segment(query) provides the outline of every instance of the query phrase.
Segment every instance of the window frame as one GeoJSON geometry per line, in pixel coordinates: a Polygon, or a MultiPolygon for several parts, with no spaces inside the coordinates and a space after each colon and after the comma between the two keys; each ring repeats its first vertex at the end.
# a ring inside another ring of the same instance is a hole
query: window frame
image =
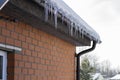
{"type": "Polygon", "coordinates": [[[3,58],[3,65],[2,68],[3,66],[2,77],[3,79],[1,80],[7,80],[7,52],[3,51],[0,50],[0,56],[4,57],[3,58]]]}

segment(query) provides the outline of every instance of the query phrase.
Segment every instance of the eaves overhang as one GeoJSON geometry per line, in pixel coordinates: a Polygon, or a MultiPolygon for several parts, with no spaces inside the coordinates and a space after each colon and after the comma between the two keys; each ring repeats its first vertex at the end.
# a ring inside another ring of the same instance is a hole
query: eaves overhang
{"type": "Polygon", "coordinates": [[[21,21],[26,23],[30,25],[46,32],[62,39],[66,41],[71,43],[76,46],[85,46],[90,45],[90,42],[94,40],[95,41],[98,43],[102,42],[100,40],[100,39],[99,35],[79,17],[80,18],[75,18],[79,16],[67,6],[63,1],[57,0],[9,0],[9,2],[5,6],[0,12],[10,17],[11,18],[18,19],[18,21],[21,21]],[[62,6],[64,7],[60,7],[60,3],[62,6]],[[71,12],[71,16],[70,14],[71,12]],[[63,9],[64,8],[66,9],[63,9]]]}

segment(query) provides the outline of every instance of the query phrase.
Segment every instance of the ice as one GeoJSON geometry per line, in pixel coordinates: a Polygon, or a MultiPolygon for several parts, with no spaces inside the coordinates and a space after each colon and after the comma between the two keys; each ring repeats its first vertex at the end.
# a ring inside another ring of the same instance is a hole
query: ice
{"type": "Polygon", "coordinates": [[[55,28],[57,28],[57,20],[58,12],[57,8],[54,8],[54,20],[55,28]]]}
{"type": "Polygon", "coordinates": [[[63,14],[62,15],[62,25],[64,21],[64,17],[65,18],[63,14]]]}
{"type": "Polygon", "coordinates": [[[69,21],[70,19],[70,24],[68,21],[69,32],[71,36],[73,36],[73,32],[76,36],[78,36],[78,32],[82,33],[81,34],[81,36],[79,37],[84,38],[84,35],[86,35],[85,31],[86,32],[90,35],[87,35],[90,39],[95,40],[99,43],[100,41],[101,43],[100,38],[96,31],[95,31],[83,20],[82,20],[80,16],[79,16],[69,7],[61,0],[45,0],[45,21],[48,21],[48,13],[50,13],[51,11],[51,17],[53,17],[52,14],[53,11],[54,16],[54,20],[55,28],[57,28],[57,22],[58,12],[61,13],[62,17],[62,24],[64,20],[66,17],[69,21]],[[75,31],[73,29],[74,27],[75,31]],[[73,24],[74,22],[74,26],[73,24]]]}
{"type": "Polygon", "coordinates": [[[48,7],[49,8],[47,3],[45,3],[45,8],[44,6],[45,10],[45,20],[47,23],[48,19],[48,9],[49,11],[48,7]]]}
{"type": "Polygon", "coordinates": [[[71,21],[71,28],[70,31],[72,37],[73,35],[73,23],[71,21]]]}

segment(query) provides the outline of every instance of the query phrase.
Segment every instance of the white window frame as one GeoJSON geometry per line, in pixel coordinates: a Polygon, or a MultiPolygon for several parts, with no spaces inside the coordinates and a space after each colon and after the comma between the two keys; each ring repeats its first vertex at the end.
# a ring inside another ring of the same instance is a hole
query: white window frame
{"type": "Polygon", "coordinates": [[[7,80],[7,52],[3,51],[0,50],[0,56],[3,56],[3,69],[2,73],[3,75],[2,74],[3,79],[1,80],[7,80]]]}
{"type": "Polygon", "coordinates": [[[1,6],[0,4],[0,10],[6,5],[9,0],[4,0],[2,4],[1,6]]]}

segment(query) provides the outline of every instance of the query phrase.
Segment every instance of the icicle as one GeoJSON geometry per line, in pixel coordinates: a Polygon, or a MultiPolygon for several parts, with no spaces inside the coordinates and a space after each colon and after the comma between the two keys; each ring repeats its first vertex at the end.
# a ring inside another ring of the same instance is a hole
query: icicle
{"type": "Polygon", "coordinates": [[[74,30],[75,28],[74,32],[75,30],[74,35],[75,37],[76,35],[76,31],[77,33],[76,26],[75,24],[74,30]]]}
{"type": "Polygon", "coordinates": [[[51,0],[49,0],[48,3],[49,3],[48,6],[48,11],[51,16],[52,19],[52,10],[53,6],[52,5],[51,0]]]}
{"type": "Polygon", "coordinates": [[[50,8],[51,8],[51,4],[49,2],[48,7],[48,13],[51,13],[50,8]]]}
{"type": "Polygon", "coordinates": [[[64,17],[65,18],[63,14],[62,15],[62,25],[64,21],[64,17]]]}
{"type": "Polygon", "coordinates": [[[70,31],[72,37],[73,35],[73,23],[71,21],[71,28],[70,31]]]}
{"type": "Polygon", "coordinates": [[[80,36],[80,27],[78,25],[78,39],[80,36]]]}
{"type": "Polygon", "coordinates": [[[84,32],[82,28],[81,30],[81,37],[83,40],[84,36],[84,32]]]}
{"type": "Polygon", "coordinates": [[[63,11],[60,9],[59,11],[61,15],[62,24],[63,24],[65,16],[63,11]]]}
{"type": "Polygon", "coordinates": [[[57,20],[58,12],[57,8],[54,7],[54,20],[55,28],[57,28],[57,20]]]}
{"type": "Polygon", "coordinates": [[[78,29],[79,29],[77,25],[76,27],[76,35],[78,38],[78,29]]]}
{"type": "Polygon", "coordinates": [[[81,39],[81,28],[79,27],[78,31],[79,29],[79,36],[81,39]]]}
{"type": "Polygon", "coordinates": [[[52,11],[53,13],[53,7],[51,3],[50,8],[51,16],[50,14],[51,18],[52,21],[53,15],[52,11]]]}
{"type": "Polygon", "coordinates": [[[68,15],[67,19],[68,17],[68,27],[72,26],[71,25],[70,15],[68,15]]]}
{"type": "Polygon", "coordinates": [[[49,4],[45,3],[45,22],[49,21],[48,20],[48,12],[49,8],[48,10],[48,5],[49,4]]]}
{"type": "Polygon", "coordinates": [[[71,21],[69,19],[68,24],[68,29],[69,27],[68,33],[71,34],[71,21]]]}

